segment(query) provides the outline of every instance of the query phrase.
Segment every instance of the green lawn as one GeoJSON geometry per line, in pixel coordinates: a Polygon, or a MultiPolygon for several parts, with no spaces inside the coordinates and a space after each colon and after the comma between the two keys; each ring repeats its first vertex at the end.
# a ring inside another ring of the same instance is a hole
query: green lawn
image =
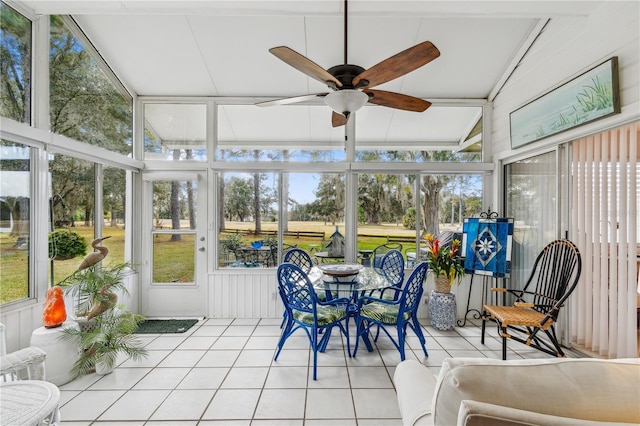
{"type": "MultiPolygon", "coordinates": [[[[193,282],[194,239],[184,235],[181,241],[170,241],[170,235],[157,235],[154,244],[154,282],[193,282]]],[[[28,267],[28,251],[23,249],[14,249],[16,239],[7,233],[0,233],[0,304],[27,297],[28,267]]],[[[285,237],[284,242],[307,251],[322,251],[335,231],[335,225],[321,222],[289,222],[289,230],[324,232],[326,237],[324,242],[317,238],[305,238],[285,237]]],[[[383,224],[379,225],[359,225],[358,249],[372,249],[386,242],[387,235],[414,236],[413,232],[395,224],[383,224]]],[[[103,234],[112,237],[105,241],[105,246],[109,248],[110,252],[104,264],[115,263],[124,261],[124,229],[120,227],[104,227],[103,234]]],[[[53,283],[58,283],[76,270],[82,261],[82,256],[69,260],[49,262],[48,280],[51,281],[51,264],[53,267],[53,283]]],[[[90,242],[93,236],[93,228],[78,226],[71,229],[90,242]]],[[[228,229],[254,229],[254,222],[226,222],[228,229]]],[[[243,244],[247,245],[262,237],[254,235],[244,235],[243,244]]],[[[263,223],[263,230],[277,230],[277,223],[263,223]]],[[[416,247],[411,243],[402,243],[404,250],[416,247]]],[[[344,232],[344,225],[339,225],[340,232],[344,232]]]]}

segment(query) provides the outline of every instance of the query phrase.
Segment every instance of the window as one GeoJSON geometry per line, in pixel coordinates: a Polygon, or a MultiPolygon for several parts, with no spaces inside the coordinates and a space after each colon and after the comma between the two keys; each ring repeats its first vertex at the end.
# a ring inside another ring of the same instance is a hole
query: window
{"type": "Polygon", "coordinates": [[[344,127],[332,128],[329,121],[331,115],[326,106],[298,106],[263,108],[252,105],[223,105],[218,107],[217,145],[216,160],[229,162],[234,161],[260,162],[271,161],[300,162],[321,162],[344,161],[344,127]]]}
{"type": "Polygon", "coordinates": [[[220,175],[218,193],[223,195],[219,202],[223,209],[220,213],[219,252],[219,267],[273,267],[277,265],[283,252],[287,249],[293,247],[301,248],[311,254],[322,250],[338,225],[344,234],[345,184],[345,175],[334,173],[236,173],[228,172],[220,175]],[[259,241],[263,241],[263,247],[257,249],[250,244],[259,241]],[[278,246],[278,235],[281,231],[283,247],[278,246]],[[284,210],[280,216],[280,201],[284,210]],[[279,194],[278,187],[282,187],[282,195],[279,194]],[[280,224],[279,217],[284,218],[280,224]]]}
{"type": "Polygon", "coordinates": [[[104,212],[102,226],[102,236],[110,238],[103,244],[109,248],[109,256],[103,261],[103,265],[125,262],[125,241],[124,236],[126,212],[125,196],[126,194],[126,171],[115,167],[108,167],[106,166],[102,168],[103,178],[103,184],[102,191],[103,197],[102,201],[104,212]]]}
{"type": "Polygon", "coordinates": [[[207,161],[206,138],[207,125],[206,127],[207,108],[204,104],[178,104],[146,103],[144,107],[145,128],[144,133],[144,159],[149,160],[164,160],[169,161],[190,160],[207,161]]]}
{"type": "Polygon", "coordinates": [[[31,178],[30,163],[30,148],[21,144],[4,141],[0,141],[0,287],[0,304],[12,302],[27,298],[31,296],[29,289],[29,262],[31,238],[30,222],[31,216],[31,203],[30,182],[31,178]]]}
{"type": "Polygon", "coordinates": [[[557,237],[557,222],[556,218],[558,209],[556,165],[556,152],[552,152],[515,162],[506,166],[505,174],[506,182],[506,217],[514,218],[514,226],[512,264],[512,277],[511,282],[518,288],[522,287],[529,275],[533,262],[542,248],[557,237]]]}
{"type": "Polygon", "coordinates": [[[416,259],[416,237],[423,239],[425,232],[437,235],[445,231],[461,232],[464,218],[476,216],[482,211],[482,176],[474,174],[465,175],[393,174],[384,173],[376,174],[359,174],[358,205],[358,250],[371,250],[380,245],[386,244],[401,251],[409,267],[421,259],[416,259]],[[419,195],[419,203],[415,195],[417,191],[419,195]]]}
{"type": "Polygon", "coordinates": [[[221,207],[218,258],[218,265],[222,267],[252,267],[275,266],[277,261],[278,237],[278,183],[279,175],[275,173],[237,173],[230,172],[219,175],[218,202],[221,207]]]}
{"type": "Polygon", "coordinates": [[[3,18],[0,22],[0,56],[1,60],[0,75],[0,115],[24,123],[30,124],[31,118],[31,22],[8,6],[4,2],[0,2],[0,14],[3,18]]]}
{"type": "Polygon", "coordinates": [[[153,181],[153,210],[154,220],[153,243],[153,268],[152,282],[161,284],[174,283],[193,283],[195,279],[195,257],[197,197],[197,182],[193,180],[174,180],[170,181],[153,181]]]}
{"type": "Polygon", "coordinates": [[[51,131],[86,143],[126,155],[132,155],[132,98],[120,87],[115,85],[103,70],[91,54],[92,50],[83,45],[69,28],[73,23],[62,17],[53,15],[50,19],[50,121],[51,131]]]}
{"type": "MultiPolygon", "coordinates": [[[[88,254],[93,251],[90,245],[94,238],[95,215],[94,208],[95,180],[94,163],[66,155],[56,154],[50,162],[50,187],[49,206],[50,232],[65,231],[85,240],[88,254]]],[[[49,268],[50,284],[55,285],[74,272],[83,260],[84,255],[78,255],[73,257],[59,256],[60,246],[52,245],[50,249],[50,263],[49,268]]],[[[102,217],[99,213],[97,217],[102,217]]]]}
{"type": "Polygon", "coordinates": [[[482,146],[482,107],[478,106],[457,107],[453,106],[433,106],[421,113],[384,108],[368,107],[363,108],[356,114],[356,161],[367,162],[482,162],[481,150],[482,146]]]}

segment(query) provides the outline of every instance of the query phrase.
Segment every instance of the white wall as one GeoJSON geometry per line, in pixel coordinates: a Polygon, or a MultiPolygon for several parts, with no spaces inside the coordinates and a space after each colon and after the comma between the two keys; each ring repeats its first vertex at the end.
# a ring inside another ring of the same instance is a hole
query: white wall
{"type": "MultiPolygon", "coordinates": [[[[243,270],[241,274],[234,270],[226,270],[217,272],[209,276],[209,284],[208,317],[213,318],[282,318],[283,306],[277,292],[276,274],[274,269],[254,269],[252,270],[243,270]]],[[[461,320],[464,316],[470,281],[469,277],[465,277],[461,283],[453,287],[452,292],[457,296],[457,315],[461,320]]],[[[425,319],[429,317],[427,305],[428,296],[434,288],[433,278],[429,277],[424,284],[424,294],[418,312],[418,318],[425,319]]],[[[481,278],[476,278],[472,292],[472,308],[479,308],[481,296],[481,278]]],[[[406,270],[405,279],[410,275],[411,270],[406,270]]],[[[472,313],[467,318],[472,319],[472,313]]]]}
{"type": "MultiPolygon", "coordinates": [[[[492,138],[494,158],[501,159],[573,139],[627,122],[639,119],[640,111],[640,2],[606,1],[588,17],[561,17],[553,19],[549,22],[493,101],[492,138]],[[622,113],[550,137],[516,150],[511,150],[510,139],[509,114],[532,100],[613,56],[618,56],[622,113]]],[[[496,199],[491,205],[502,205],[502,199],[496,199]]]]}

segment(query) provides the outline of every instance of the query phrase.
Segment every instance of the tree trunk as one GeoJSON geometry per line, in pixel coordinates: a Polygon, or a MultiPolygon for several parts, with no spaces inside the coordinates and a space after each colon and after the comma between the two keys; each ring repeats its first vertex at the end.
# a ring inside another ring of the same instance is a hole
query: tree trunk
{"type": "MultiPolygon", "coordinates": [[[[254,173],[254,177],[253,182],[254,189],[253,212],[255,223],[255,230],[256,234],[261,233],[261,223],[260,200],[260,173],[254,173]]],[[[254,153],[254,157],[256,161],[259,159],[259,151],[255,149],[254,153]]]]}
{"type": "MultiPolygon", "coordinates": [[[[188,207],[189,221],[190,229],[196,229],[196,218],[195,207],[194,190],[193,181],[187,181],[186,186],[187,184],[187,197],[188,207]]],[[[186,159],[189,160],[193,158],[193,154],[191,149],[186,149],[186,159]]]]}
{"type": "Polygon", "coordinates": [[[435,235],[439,235],[439,193],[442,185],[437,176],[425,175],[422,180],[421,190],[424,198],[422,207],[423,215],[422,214],[423,224],[422,228],[423,232],[435,235]]]}
{"type": "Polygon", "coordinates": [[[283,173],[282,175],[283,183],[282,188],[283,194],[283,198],[285,201],[283,206],[284,210],[283,214],[281,215],[282,219],[282,231],[288,231],[288,220],[289,198],[289,193],[290,189],[289,180],[289,173],[283,173]]]}
{"type": "Polygon", "coordinates": [[[219,177],[218,188],[218,204],[219,232],[223,232],[226,228],[225,207],[224,201],[225,202],[224,196],[225,190],[225,178],[223,173],[220,173],[219,177]]]}
{"type": "MultiPolygon", "coordinates": [[[[91,226],[91,218],[92,208],[88,205],[86,205],[84,214],[85,216],[84,222],[87,227],[91,226]]],[[[94,222],[95,224],[95,219],[94,222]]]]}
{"type": "MultiPolygon", "coordinates": [[[[170,205],[171,215],[172,229],[180,229],[180,220],[179,201],[180,181],[171,181],[171,186],[170,205]]],[[[173,152],[174,160],[179,160],[180,156],[180,150],[176,149],[173,152]]],[[[171,241],[181,241],[181,235],[177,234],[172,234],[171,241]]]]}

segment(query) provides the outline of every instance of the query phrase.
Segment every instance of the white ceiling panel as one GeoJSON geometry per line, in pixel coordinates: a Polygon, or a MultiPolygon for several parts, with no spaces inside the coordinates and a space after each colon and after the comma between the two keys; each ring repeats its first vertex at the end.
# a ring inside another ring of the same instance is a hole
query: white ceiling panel
{"type": "Polygon", "coordinates": [[[185,16],[131,16],[111,15],[89,16],[85,15],[78,18],[78,23],[83,29],[90,28],[89,38],[120,78],[139,95],[157,95],[190,96],[213,93],[213,85],[185,16]]]}

